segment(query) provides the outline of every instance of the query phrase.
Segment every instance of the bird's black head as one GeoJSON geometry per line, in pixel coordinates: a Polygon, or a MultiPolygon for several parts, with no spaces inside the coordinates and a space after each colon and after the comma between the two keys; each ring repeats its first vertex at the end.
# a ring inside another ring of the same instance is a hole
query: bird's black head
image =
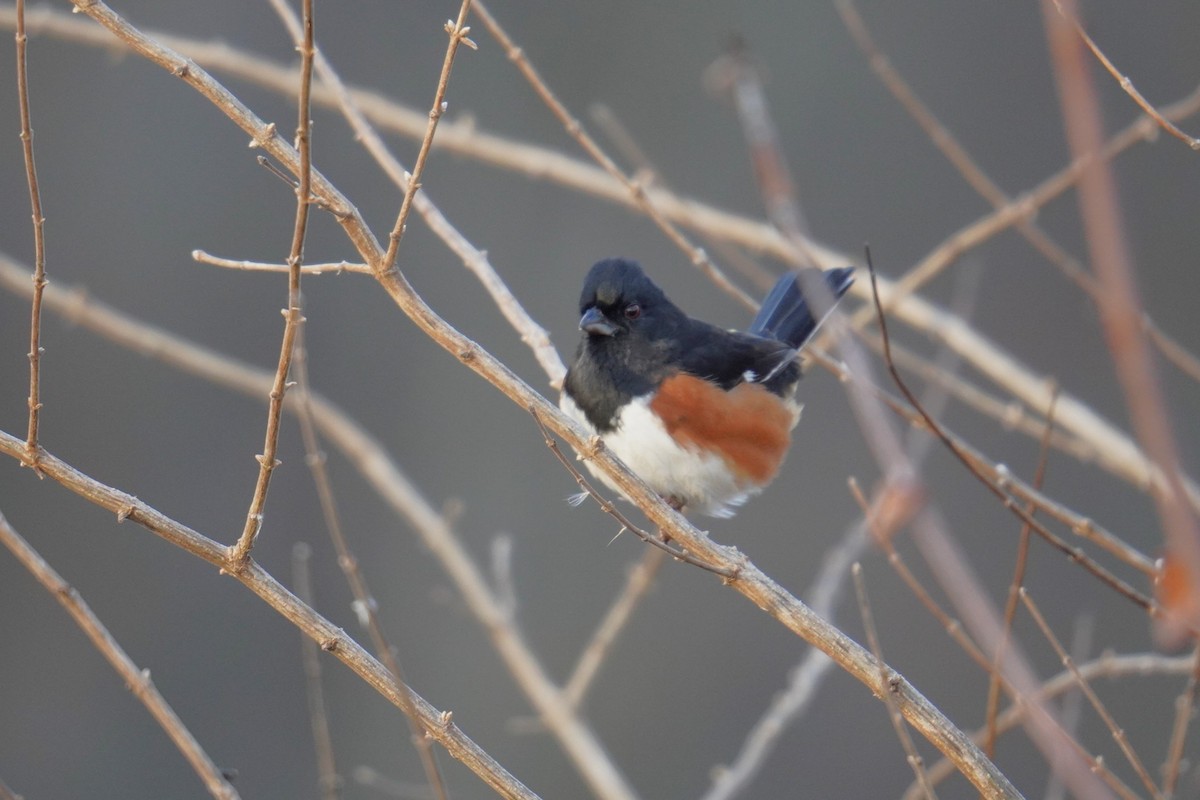
{"type": "Polygon", "coordinates": [[[637,263],[626,259],[614,258],[600,261],[591,268],[585,280],[579,306],[581,316],[580,327],[590,338],[601,337],[608,338],[626,336],[657,338],[665,331],[657,330],[669,325],[681,313],[665,296],[661,289],[648,278],[637,263]]]}

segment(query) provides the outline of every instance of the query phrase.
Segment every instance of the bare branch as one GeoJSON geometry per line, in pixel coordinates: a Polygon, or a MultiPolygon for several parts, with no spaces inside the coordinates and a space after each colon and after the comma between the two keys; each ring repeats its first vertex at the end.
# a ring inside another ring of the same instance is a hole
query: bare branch
{"type": "Polygon", "coordinates": [[[475,44],[466,36],[470,29],[465,22],[472,0],[463,0],[456,22],[446,22],[445,30],[449,35],[449,41],[424,137],[411,175],[407,177],[407,184],[399,213],[389,239],[389,245],[386,253],[376,268],[379,272],[394,268],[400,242],[405,232],[407,218],[412,208],[413,198],[420,187],[420,183],[438,124],[446,109],[445,96],[452,67],[460,44],[465,43],[474,50],[475,44]]]}
{"type": "Polygon", "coordinates": [[[40,390],[41,338],[41,312],[43,291],[47,283],[45,275],[45,255],[44,220],[34,154],[28,83],[26,51],[28,39],[25,27],[25,0],[17,0],[15,11],[16,45],[16,69],[22,145],[32,216],[35,255],[34,259],[33,294],[31,303],[29,365],[28,421],[26,443],[29,457],[22,464],[37,470],[36,456],[39,436],[40,414],[42,406],[40,390]]]}
{"type": "Polygon", "coordinates": [[[898,713],[892,696],[891,679],[881,653],[879,640],[869,602],[860,564],[856,562],[851,569],[861,616],[869,645],[879,666],[879,682],[875,691],[884,701],[888,709],[890,720],[905,753],[906,757],[927,800],[936,800],[936,795],[926,776],[923,760],[917,752],[914,744],[905,727],[903,717],[898,713]]]}
{"type": "Polygon", "coordinates": [[[1164,130],[1184,142],[1193,150],[1200,150],[1200,140],[1185,133],[1172,123],[1163,117],[1159,111],[1137,91],[1129,77],[1122,74],[1098,46],[1083,27],[1074,11],[1069,11],[1063,7],[1061,0],[1054,0],[1055,7],[1065,20],[1071,24],[1096,58],[1140,108],[1164,130]]]}
{"type": "Polygon", "coordinates": [[[1166,760],[1162,768],[1163,794],[1169,797],[1174,797],[1182,763],[1184,747],[1190,722],[1195,713],[1198,687],[1200,683],[1200,643],[1194,649],[1192,657],[1193,666],[1183,690],[1176,700],[1175,717],[1166,760]]]}
{"type": "MultiPolygon", "coordinates": [[[[114,669],[132,693],[146,708],[200,778],[211,795],[218,800],[236,800],[239,796],[152,682],[149,670],[140,670],[74,588],[63,579],[9,523],[0,512],[0,541],[64,608],[100,653],[114,669]]],[[[22,447],[16,438],[0,432],[5,450],[9,455],[20,458],[22,447]]],[[[55,478],[54,471],[46,470],[55,478]]],[[[43,450],[38,456],[46,456],[43,450]]]]}
{"type": "Polygon", "coordinates": [[[288,304],[284,312],[285,324],[275,378],[271,391],[263,452],[257,458],[260,468],[243,531],[237,542],[230,550],[230,569],[237,571],[245,563],[262,527],[265,502],[273,470],[280,464],[276,456],[281,412],[284,396],[289,386],[288,378],[296,337],[303,322],[300,287],[303,252],[308,222],[312,179],[310,101],[313,60],[313,0],[303,0],[303,35],[297,39],[301,55],[300,84],[298,95],[298,120],[296,139],[299,163],[299,180],[296,189],[297,205],[290,252],[288,258],[288,304]]]}
{"type": "MultiPolygon", "coordinates": [[[[322,683],[319,649],[314,641],[306,636],[301,636],[301,649],[305,678],[310,720],[314,741],[319,787],[323,800],[340,800],[342,780],[337,771],[328,715],[322,683]]],[[[292,581],[298,598],[309,607],[315,607],[312,590],[310,565],[312,549],[307,543],[299,542],[292,548],[292,581]]]]}
{"type": "Polygon", "coordinates": [[[1043,16],[1060,96],[1067,139],[1074,158],[1086,161],[1077,195],[1088,247],[1101,289],[1099,307],[1101,319],[1138,442],[1165,478],[1153,491],[1168,548],[1184,568],[1190,589],[1186,608],[1171,610],[1171,619],[1160,620],[1159,632],[1171,639],[1182,634],[1177,628],[1196,628],[1200,621],[1200,527],[1188,503],[1175,439],[1154,364],[1141,329],[1142,314],[1132,258],[1125,239],[1115,180],[1108,164],[1093,157],[1104,145],[1102,123],[1097,98],[1080,45],[1067,20],[1076,18],[1075,3],[1042,0],[1043,16]],[[1066,10],[1058,14],[1052,5],[1066,10]]]}
{"type": "MultiPolygon", "coordinates": [[[[341,629],[304,604],[251,558],[240,572],[229,573],[277,612],[298,627],[325,651],[334,655],[391,703],[402,709],[399,692],[407,692],[424,728],[457,759],[474,772],[503,797],[537,800],[535,795],[463,733],[453,721],[451,713],[439,711],[406,686],[398,687],[390,672],[341,629]]],[[[227,563],[226,548],[216,541],[162,514],[138,498],[95,480],[43,450],[39,452],[40,462],[47,475],[83,498],[115,514],[119,521],[131,521],[189,553],[223,570],[227,563]]],[[[0,430],[0,451],[18,460],[25,449],[23,441],[0,430]]]]}
{"type": "Polygon", "coordinates": [[[1141,760],[1133,749],[1124,730],[1118,726],[1105,706],[1079,671],[1070,655],[1053,632],[1025,587],[1020,587],[1019,594],[1021,600],[1043,634],[1055,651],[1065,668],[1072,674],[1084,695],[1105,724],[1119,748],[1135,771],[1149,795],[1157,800],[1161,800],[1162,796],[1141,760]]]}
{"type": "Polygon", "coordinates": [[[718,266],[714,264],[704,251],[690,242],[682,232],[657,206],[642,183],[626,175],[587,132],[580,121],[574,117],[555,95],[538,73],[521,48],[517,46],[488,10],[485,4],[479,0],[475,6],[477,14],[517,68],[565,129],[603,170],[625,187],[636,206],[646,214],[689,259],[691,263],[699,269],[724,291],[747,308],[754,309],[758,306],[753,299],[733,283],[718,266]]]}

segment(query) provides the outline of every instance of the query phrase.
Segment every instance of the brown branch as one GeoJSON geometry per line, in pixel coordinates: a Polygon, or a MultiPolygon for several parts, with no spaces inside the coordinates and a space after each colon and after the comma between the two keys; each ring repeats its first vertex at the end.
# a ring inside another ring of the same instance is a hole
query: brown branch
{"type": "MultiPolygon", "coordinates": [[[[1171,657],[1155,653],[1147,654],[1118,655],[1107,653],[1089,662],[1080,664],[1076,667],[1085,680],[1094,681],[1101,678],[1116,680],[1131,677],[1142,677],[1172,675],[1185,676],[1192,670],[1193,662],[1191,656],[1171,657]]],[[[1042,683],[1037,697],[1042,701],[1048,701],[1077,688],[1076,677],[1066,669],[1042,683]]],[[[997,719],[997,732],[1001,735],[1016,728],[1030,711],[1023,703],[1012,703],[997,719]]],[[[955,765],[943,759],[927,768],[929,778],[935,785],[955,773],[955,765]]],[[[920,796],[920,787],[914,782],[904,794],[902,800],[917,800],[920,796]]],[[[972,733],[972,738],[977,742],[983,742],[987,734],[986,726],[972,733]]]]}
{"type": "Polygon", "coordinates": [[[633,200],[633,204],[649,217],[662,232],[688,257],[690,261],[724,291],[747,308],[754,309],[758,306],[753,299],[733,283],[721,269],[715,265],[703,250],[692,243],[683,233],[658,207],[641,182],[626,175],[587,132],[580,121],[561,103],[538,73],[521,48],[516,45],[481,0],[475,3],[476,12],[484,24],[540,98],[564,127],[566,131],[606,173],[623,185],[633,200]]]}
{"type": "MultiPolygon", "coordinates": [[[[479,280],[510,324],[520,335],[548,376],[552,387],[558,388],[566,370],[546,331],[530,316],[491,265],[486,253],[473,246],[445,217],[424,191],[413,194],[413,206],[433,231],[479,280]]],[[[332,66],[318,48],[315,66],[330,94],[359,140],[392,181],[407,194],[411,176],[396,159],[360,109],[361,97],[348,91],[332,66]]],[[[294,15],[286,5],[277,7],[290,29],[297,26],[294,15]]]]}
{"type": "Polygon", "coordinates": [[[1042,0],[1043,17],[1058,86],[1068,144],[1075,159],[1086,160],[1077,195],[1087,244],[1100,286],[1100,316],[1136,436],[1149,458],[1166,477],[1152,492],[1169,549],[1184,569],[1190,589],[1187,609],[1171,609],[1171,620],[1160,620],[1160,633],[1175,638],[1183,632],[1167,628],[1195,628],[1200,622],[1200,527],[1187,502],[1180,462],[1169,417],[1154,364],[1141,330],[1142,313],[1131,254],[1125,241],[1115,179],[1108,164],[1092,157],[1103,148],[1103,127],[1095,91],[1080,44],[1066,18],[1076,19],[1075,4],[1069,0],[1062,5],[1063,13],[1056,12],[1057,0],[1042,0]]]}
{"type": "MultiPolygon", "coordinates": [[[[319,790],[322,800],[338,800],[341,796],[342,779],[337,770],[327,708],[322,683],[319,649],[314,640],[301,635],[301,651],[311,727],[314,741],[319,790]]],[[[297,598],[310,607],[315,607],[312,590],[310,565],[312,549],[307,543],[298,542],[292,548],[292,580],[297,598]]]]}
{"type": "MultiPolygon", "coordinates": [[[[625,186],[599,168],[545,148],[522,143],[480,131],[472,120],[441,123],[435,144],[439,147],[630,207],[639,207],[625,186]]],[[[896,318],[939,339],[1022,402],[1043,415],[1049,399],[1046,381],[959,319],[918,296],[889,295],[893,283],[881,277],[880,288],[896,318]]],[[[790,263],[798,259],[792,242],[767,223],[724,212],[656,185],[645,189],[655,204],[671,221],[790,263]]],[[[1143,490],[1160,479],[1130,438],[1064,391],[1057,412],[1060,426],[1091,445],[1087,460],[1143,490]]],[[[294,70],[222,45],[157,32],[143,39],[168,45],[213,68],[285,94],[294,92],[294,70]]],[[[1004,209],[990,213],[951,238],[963,253],[967,240],[981,240],[997,234],[1069,189],[1078,180],[1083,164],[1077,160],[1004,209]]],[[[362,112],[390,130],[416,138],[422,137],[428,122],[427,115],[399,105],[378,93],[357,89],[345,93],[362,112]]],[[[122,47],[112,38],[69,15],[43,8],[30,14],[29,29],[96,46],[122,47]]],[[[374,241],[355,209],[321,177],[332,201],[326,205],[350,235],[360,252],[374,241]]],[[[1114,136],[1099,157],[1110,159],[1155,133],[1154,122],[1143,116],[1114,136]]],[[[259,121],[247,122],[233,116],[242,126],[285,162],[290,164],[283,141],[259,121]]],[[[224,110],[237,113],[236,100],[205,74],[203,83],[194,83],[186,70],[181,75],[224,110]]],[[[1183,119],[1200,111],[1200,89],[1162,110],[1167,119],[1183,119]]],[[[841,266],[848,260],[844,254],[810,242],[816,257],[823,266],[841,266]]],[[[482,252],[449,238],[446,243],[472,268],[485,258],[482,252]]],[[[514,322],[505,304],[499,305],[543,364],[545,336],[532,336],[514,322]]],[[[183,60],[161,55],[163,48],[150,44],[149,54],[168,69],[182,70],[183,60]]],[[[314,86],[313,101],[337,107],[342,100],[323,86],[314,86]]],[[[1200,507],[1200,491],[1189,482],[1189,498],[1200,507]]],[[[12,26],[11,13],[0,7],[0,24],[12,26]]],[[[1039,435],[1040,425],[1020,428],[1033,439],[1039,435]]],[[[419,211],[424,193],[418,193],[413,205],[419,211]]],[[[822,360],[822,365],[838,374],[833,362],[822,360]]]]}
{"type": "Polygon", "coordinates": [[[260,467],[243,532],[229,553],[230,570],[239,571],[247,561],[263,523],[263,514],[271,477],[279,462],[276,457],[281,413],[297,334],[303,322],[300,288],[302,259],[308,221],[312,178],[310,100],[313,54],[313,15],[312,0],[303,0],[304,33],[298,44],[301,55],[300,86],[298,94],[298,123],[296,133],[296,144],[299,162],[296,212],[288,264],[288,304],[283,313],[285,321],[276,374],[269,396],[268,416],[262,454],[256,456],[260,467]]]}
{"type": "MultiPolygon", "coordinates": [[[[386,666],[399,687],[406,682],[396,651],[387,640],[377,611],[378,606],[345,536],[328,472],[326,455],[323,451],[315,425],[312,395],[307,366],[307,353],[303,336],[297,344],[296,371],[298,390],[297,408],[307,463],[311,472],[328,534],[333,542],[338,556],[338,564],[351,590],[378,659],[386,666]]],[[[415,709],[409,703],[406,693],[398,691],[406,721],[410,729],[411,741],[417,753],[433,796],[437,800],[447,800],[447,790],[433,751],[428,731],[421,725],[415,709]]]]}
{"type": "MultiPolygon", "coordinates": [[[[236,800],[239,796],[152,682],[149,670],[139,669],[75,589],[63,579],[11,525],[0,512],[0,541],[30,573],[66,610],[100,653],[122,679],[129,690],[145,707],[202,781],[210,794],[219,800],[236,800]]],[[[20,459],[23,447],[17,438],[0,432],[5,450],[10,455],[20,459]]],[[[58,478],[50,468],[46,473],[58,478]]],[[[41,451],[37,455],[44,458],[45,452],[41,451]]]]}
{"type": "Polygon", "coordinates": [[[460,44],[466,44],[472,49],[476,49],[475,43],[466,36],[471,29],[464,24],[473,0],[462,0],[457,20],[453,22],[447,21],[445,29],[449,36],[449,42],[435,93],[434,101],[428,116],[428,123],[412,173],[407,178],[407,184],[397,218],[389,237],[389,244],[386,254],[374,268],[380,272],[394,269],[400,242],[404,234],[408,217],[411,211],[414,197],[421,185],[421,180],[439,121],[446,110],[445,96],[452,67],[460,44]]]}
{"type": "Polygon", "coordinates": [[[880,329],[884,345],[884,356],[886,367],[894,382],[910,405],[922,418],[926,426],[966,468],[982,484],[1013,514],[1038,535],[1065,555],[1077,562],[1106,585],[1153,615],[1159,612],[1158,604],[1132,587],[1112,573],[1070,546],[1040,523],[1007,493],[1008,476],[986,474],[969,455],[956,437],[952,437],[943,426],[929,415],[901,376],[891,356],[887,322],[877,290],[877,275],[868,257],[868,265],[880,329]]]}
{"type": "MultiPolygon", "coordinates": [[[[512,676],[548,728],[599,797],[616,799],[634,796],[589,727],[564,704],[559,691],[505,612],[502,600],[496,596],[445,517],[429,503],[375,438],[329,400],[310,392],[314,421],[320,433],[329,439],[400,518],[407,522],[454,582],[471,612],[488,634],[512,676]]],[[[75,324],[92,331],[128,349],[258,400],[264,398],[272,382],[272,374],[195,344],[169,332],[132,319],[86,296],[85,291],[49,286],[46,295],[47,308],[62,314],[75,324]]],[[[0,258],[0,282],[17,291],[28,290],[27,273],[0,258]]],[[[298,413],[298,393],[289,394],[284,409],[298,413]]]]}
{"type": "Polygon", "coordinates": [[[21,463],[38,471],[36,458],[39,436],[40,414],[42,406],[40,390],[41,340],[41,312],[43,291],[47,283],[45,275],[45,256],[44,219],[34,155],[26,56],[28,38],[25,27],[25,0],[17,0],[15,11],[16,45],[16,69],[22,145],[32,216],[35,256],[30,320],[29,379],[27,441],[28,457],[21,463]]]}
{"type": "MultiPolygon", "coordinates": [[[[196,262],[233,270],[288,273],[291,267],[285,263],[272,263],[223,258],[210,254],[203,250],[192,250],[191,256],[196,262]]],[[[371,274],[370,268],[366,264],[341,261],[328,263],[301,265],[301,271],[303,275],[319,276],[328,273],[339,275],[345,272],[371,274]]]]}
{"type": "Polygon", "coordinates": [[[1054,4],[1060,15],[1071,24],[1096,58],[1149,118],[1153,119],[1162,129],[1185,143],[1193,150],[1200,150],[1200,140],[1187,134],[1163,117],[1161,113],[1138,92],[1129,77],[1121,73],[1085,30],[1075,12],[1064,9],[1061,0],[1054,0],[1054,4]]]}
{"type": "Polygon", "coordinates": [[[936,800],[936,796],[924,770],[924,763],[906,729],[903,718],[898,712],[892,694],[892,680],[881,653],[880,644],[868,598],[860,564],[856,562],[852,567],[852,573],[861,616],[869,646],[878,664],[878,684],[875,690],[877,696],[881,697],[887,707],[891,723],[906,755],[906,759],[916,778],[927,800],[936,800]]]}
{"type": "Polygon", "coordinates": [[[1184,747],[1190,722],[1195,713],[1198,688],[1200,684],[1200,644],[1196,644],[1191,658],[1193,665],[1184,688],[1175,701],[1175,717],[1165,762],[1162,767],[1162,793],[1168,797],[1174,797],[1183,759],[1184,747]]]}
{"type": "MultiPolygon", "coordinates": [[[[727,581],[737,580],[737,569],[715,566],[697,558],[686,551],[672,547],[665,532],[661,538],[649,533],[630,521],[614,503],[598,493],[582,473],[561,450],[540,416],[536,407],[532,406],[528,409],[542,434],[544,442],[558,460],[588,497],[595,501],[602,511],[617,521],[621,526],[618,534],[628,530],[643,542],[670,555],[674,559],[700,568],[720,576],[727,581]]],[[[596,454],[602,452],[603,444],[598,437],[593,437],[590,449],[596,454]]]]}
{"type": "MultiPolygon", "coordinates": [[[[1031,534],[1030,526],[1022,522],[1019,536],[1015,566],[1004,611],[1003,636],[993,661],[998,666],[1010,639],[1020,591],[1024,586],[1031,534]]],[[[989,683],[985,716],[988,735],[983,749],[993,758],[995,750],[995,723],[999,705],[1000,686],[997,673],[993,673],[989,683]]],[[[1040,490],[1044,482],[1045,471],[1049,453],[1049,443],[1053,430],[1053,404],[1046,422],[1033,482],[1034,487],[1040,490]]],[[[1025,509],[1031,517],[1035,514],[1036,508],[1031,504],[1025,509]]]]}
{"type": "Polygon", "coordinates": [[[1149,773],[1129,742],[1125,731],[1119,727],[1105,706],[1079,671],[1072,658],[1048,624],[1025,587],[1020,587],[1019,595],[1027,610],[1047,640],[1051,645],[1065,668],[1072,674],[1082,692],[1105,725],[1151,797],[1160,800],[1162,797],[1149,773]]]}
{"type": "MultiPolygon", "coordinates": [[[[299,600],[251,558],[240,572],[230,574],[272,608],[345,664],[369,685],[397,707],[402,708],[399,692],[407,693],[423,727],[454,756],[503,797],[536,800],[536,796],[462,732],[454,722],[450,713],[437,710],[406,685],[398,688],[392,674],[340,628],[299,600]]],[[[226,548],[218,542],[162,514],[138,498],[102,483],[60,460],[42,448],[39,453],[40,462],[46,474],[77,495],[115,514],[119,522],[132,521],[172,544],[222,570],[227,566],[226,548]]],[[[25,449],[23,441],[0,430],[0,451],[18,460],[25,449]]]]}

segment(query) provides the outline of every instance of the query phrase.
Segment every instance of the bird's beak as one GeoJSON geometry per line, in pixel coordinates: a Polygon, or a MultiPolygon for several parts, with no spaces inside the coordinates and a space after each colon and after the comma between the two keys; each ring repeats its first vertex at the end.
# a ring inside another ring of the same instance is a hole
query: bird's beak
{"type": "Polygon", "coordinates": [[[583,315],[579,324],[580,329],[592,335],[611,336],[617,334],[618,328],[605,318],[601,311],[595,307],[590,307],[583,315]]]}

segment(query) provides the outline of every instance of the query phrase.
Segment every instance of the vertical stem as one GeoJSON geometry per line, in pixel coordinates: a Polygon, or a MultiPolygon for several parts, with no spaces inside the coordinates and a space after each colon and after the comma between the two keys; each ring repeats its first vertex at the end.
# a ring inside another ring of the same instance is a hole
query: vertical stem
{"type": "Polygon", "coordinates": [[[17,79],[21,125],[21,137],[32,213],[35,254],[33,279],[34,289],[31,305],[30,348],[28,355],[30,366],[30,386],[28,398],[28,423],[26,443],[27,459],[25,463],[36,470],[41,404],[40,393],[40,323],[43,291],[47,281],[45,277],[45,258],[44,223],[33,148],[26,59],[27,37],[25,26],[25,0],[16,0],[16,34],[17,79]]]}

